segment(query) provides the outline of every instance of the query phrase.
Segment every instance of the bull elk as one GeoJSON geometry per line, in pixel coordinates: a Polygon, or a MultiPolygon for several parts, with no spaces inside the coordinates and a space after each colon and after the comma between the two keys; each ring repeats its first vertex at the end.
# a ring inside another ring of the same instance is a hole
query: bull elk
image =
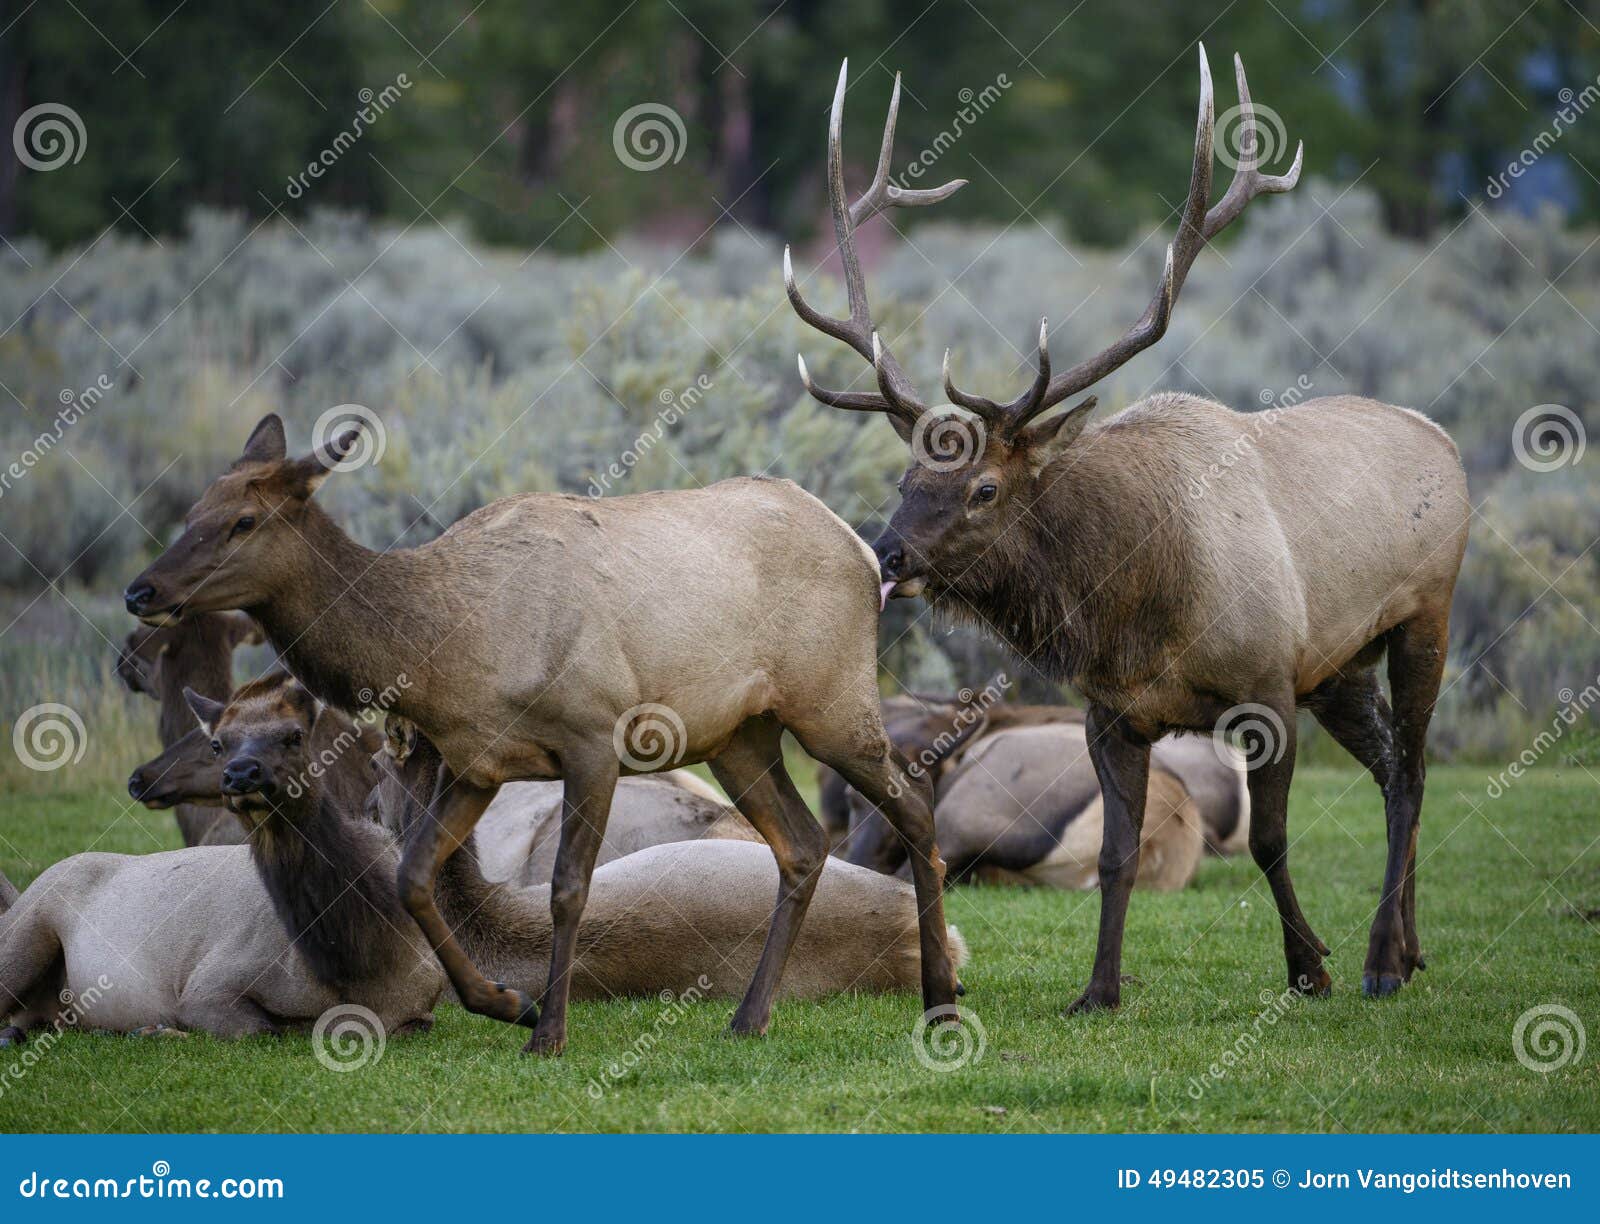
{"type": "Polygon", "coordinates": [[[425,933],[467,1009],[534,1028],[526,1050],[550,1055],[562,1051],[577,929],[618,777],[703,761],[771,847],[780,869],[777,900],[762,957],[731,1023],[736,1033],[764,1033],[776,989],[827,856],[827,840],[783,767],[783,730],[885,810],[914,849],[924,1008],[953,1008],[957,985],[947,942],[928,788],[904,788],[879,716],[876,677],[877,563],[868,547],[823,504],[786,480],[736,479],[693,490],[596,499],[531,493],[492,502],[420,548],[374,552],[353,541],[312,498],[360,439],[354,429],[319,445],[311,456],[289,459],[281,419],[270,414],[254,429],[239,459],[210,485],[187,515],[185,531],[124,592],[129,611],[149,624],[216,610],[247,610],[296,676],[328,703],[352,711],[380,691],[438,747],[444,761],[428,818],[412,827],[400,868],[400,898],[425,933]],[[563,819],[550,900],[555,933],[548,982],[539,1001],[483,977],[434,904],[434,879],[506,781],[563,780],[563,819]]]}
{"type": "Polygon", "coordinates": [[[1295,707],[1302,704],[1373,776],[1386,796],[1387,864],[1363,972],[1365,994],[1390,995],[1424,964],[1415,929],[1415,858],[1424,780],[1424,740],[1444,668],[1450,600],[1465,545],[1469,513],[1463,469],[1449,436],[1419,413],[1354,396],[1323,397],[1271,415],[1242,414],[1192,394],[1156,393],[1091,428],[1093,397],[1042,421],[1044,412],[1085,390],[1163,337],[1185,278],[1200,251],[1259,195],[1289,191],[1299,179],[1303,147],[1282,177],[1260,172],[1253,111],[1242,64],[1235,56],[1241,118],[1237,170],[1224,196],[1211,207],[1214,114],[1210,72],[1201,47],[1199,112],[1190,185],[1154,296],[1142,316],[1109,348],[1063,372],[1053,373],[1042,321],[1033,383],[1006,403],[956,388],[946,353],[943,390],[962,415],[925,405],[873,326],[854,235],[862,221],[886,207],[916,202],[886,180],[899,88],[891,103],[877,178],[862,199],[846,203],[840,146],[845,71],[839,75],[827,145],[831,208],[848,290],[849,318],[828,318],[802,299],[785,252],[787,294],[803,321],[850,346],[874,367],[876,391],[828,390],[800,372],[809,393],[829,407],[883,413],[914,450],[893,518],[873,546],[881,566],[881,598],[925,596],[934,608],[984,628],[1087,698],[1089,745],[1105,799],[1101,921],[1091,981],[1069,1011],[1118,1005],[1124,920],[1137,864],[1152,741],[1171,731],[1210,731],[1244,705],[1261,716],[1247,727],[1252,855],[1268,879],[1281,920],[1290,987],[1311,995],[1331,989],[1320,942],[1298,905],[1287,865],[1287,801],[1295,760],[1295,707]],[[1393,711],[1382,695],[1374,667],[1387,650],[1393,711]],[[936,445],[955,431],[966,446],[936,445]]]}

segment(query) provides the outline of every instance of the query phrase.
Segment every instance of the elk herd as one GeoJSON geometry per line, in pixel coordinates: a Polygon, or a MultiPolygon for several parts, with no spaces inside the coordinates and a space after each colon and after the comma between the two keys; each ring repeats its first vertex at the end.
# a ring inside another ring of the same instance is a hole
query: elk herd
{"type": "Polygon", "coordinates": [[[201,1031],[232,1037],[308,1026],[337,1002],[365,1005],[391,1033],[425,1029],[441,999],[531,1030],[528,1052],[562,1051],[570,1000],[701,988],[738,998],[733,1031],[765,1033],[775,999],[917,989],[926,1012],[956,1024],[966,943],[944,916],[946,884],[969,881],[1100,890],[1100,930],[1088,984],[1069,1011],[1118,1005],[1130,889],[1182,889],[1204,855],[1250,850],[1276,900],[1291,988],[1321,995],[1331,982],[1289,876],[1287,818],[1297,708],[1307,709],[1383,789],[1389,853],[1362,979],[1366,994],[1391,994],[1420,967],[1414,883],[1426,733],[1443,666],[1450,600],[1469,518],[1462,469],[1450,439],[1417,412],[1349,396],[1307,401],[1266,425],[1193,394],[1155,394],[1091,424],[1094,398],[1045,416],[1160,339],[1198,254],[1259,195],[1293,188],[1302,158],[1280,177],[1259,170],[1248,85],[1235,59],[1241,119],[1234,180],[1212,206],[1214,100],[1203,48],[1193,171],[1164,269],[1145,314],[1100,354],[1054,374],[1043,321],[1032,383],[1008,402],[958,390],[945,360],[946,409],[925,404],[872,322],[855,231],[887,208],[937,204],[965,184],[910,190],[890,181],[898,77],[871,186],[852,203],[844,190],[841,69],[827,137],[827,184],[849,315],[830,318],[802,298],[785,251],[785,289],[798,316],[868,362],[874,389],[805,388],[826,406],[883,414],[913,450],[892,519],[872,547],[818,500],[787,480],[738,477],[698,489],[593,498],[531,492],[485,505],[419,548],[372,551],[345,533],[314,496],[359,440],[352,431],[292,457],[281,419],[268,415],[188,512],[182,532],[125,590],[134,628],[114,665],[121,682],[158,703],[161,753],[129,777],[132,799],[174,812],[186,849],[146,855],[79,854],[47,868],[21,895],[0,879],[0,1045],[64,1020],[61,999],[80,998],[71,1023],[119,1032],[201,1031]],[[1085,708],[878,692],[878,619],[889,598],[916,598],[995,637],[1038,673],[1083,695],[1085,708]],[[1246,704],[1272,712],[1285,742],[1230,747],[1212,734],[1229,710],[1246,704]],[[820,820],[789,775],[786,736],[818,764],[820,820]],[[270,646],[274,667],[236,689],[232,656],[246,642],[270,646]],[[1186,491],[1225,452],[1238,459],[1196,499],[1186,491]],[[639,735],[667,736],[667,752],[634,752],[639,735]],[[685,769],[704,762],[721,792],[685,769]],[[1375,670],[1387,654],[1388,698],[1375,670]]]}

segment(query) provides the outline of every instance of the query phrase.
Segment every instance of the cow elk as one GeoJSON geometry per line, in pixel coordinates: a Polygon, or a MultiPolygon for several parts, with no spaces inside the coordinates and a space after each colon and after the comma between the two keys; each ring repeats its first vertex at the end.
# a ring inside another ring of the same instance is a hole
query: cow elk
{"type": "MultiPolygon", "coordinates": [[[[233,653],[238,646],[263,642],[261,630],[242,614],[213,613],[196,616],[178,624],[156,627],[141,625],[128,634],[115,662],[115,673],[129,691],[153,697],[159,704],[159,735],[163,750],[173,750],[181,741],[196,735],[195,719],[183,695],[186,687],[214,700],[225,699],[233,690],[233,653]]],[[[174,816],[186,846],[241,843],[245,832],[230,812],[183,799],[146,804],[153,807],[175,807],[174,816]]],[[[135,774],[129,785],[134,800],[146,801],[146,794],[172,793],[175,781],[157,773],[135,774]]],[[[178,750],[185,755],[188,744],[178,750]]]]}
{"type": "Polygon", "coordinates": [[[493,502],[419,548],[373,552],[354,542],[312,499],[317,486],[350,455],[359,431],[322,442],[309,457],[288,459],[282,422],[273,414],[259,422],[238,460],[209,486],[188,514],[185,531],[124,593],[128,610],[152,625],[208,611],[247,610],[291,669],[319,698],[347,710],[366,704],[361,691],[393,693],[389,711],[415,722],[446,761],[428,819],[412,828],[400,870],[400,896],[433,945],[465,1007],[535,1029],[526,1049],[551,1055],[565,1048],[568,995],[579,923],[618,777],[703,761],[771,847],[779,868],[777,900],[763,955],[731,1025],[740,1034],[764,1033],[780,978],[828,854],[825,837],[783,767],[783,731],[884,808],[913,846],[924,1007],[953,1009],[957,990],[942,911],[942,879],[926,786],[904,788],[879,716],[876,683],[877,563],[867,546],[823,504],[785,480],[737,478],[694,490],[602,498],[530,493],[493,502]],[[493,984],[474,966],[433,903],[434,881],[504,782],[562,779],[565,806],[551,898],[555,935],[548,982],[539,1001],[493,984]]]}
{"type": "Polygon", "coordinates": [[[813,397],[832,407],[885,414],[914,452],[894,515],[874,546],[881,566],[881,598],[925,596],[936,610],[986,629],[1054,678],[1070,683],[1088,699],[1087,734],[1105,802],[1101,924],[1091,979],[1071,1011],[1119,1004],[1124,920],[1137,863],[1152,742],[1168,732],[1240,724],[1252,768],[1250,850],[1269,882],[1280,915],[1290,988],[1317,996],[1331,989],[1323,945],[1303,915],[1288,872],[1287,801],[1295,757],[1295,708],[1303,704],[1372,774],[1384,793],[1389,853],[1362,978],[1366,995],[1391,995],[1423,964],[1415,926],[1415,857],[1424,779],[1424,741],[1446,658],[1448,614],[1470,516],[1463,469],[1449,436],[1419,413],[1351,395],[1321,398],[1267,414],[1241,414],[1197,395],[1156,393],[1091,428],[1092,397],[1051,418],[1042,414],[1096,383],[1163,337],[1189,269],[1204,247],[1259,195],[1291,190],[1299,178],[1303,148],[1282,177],[1260,172],[1254,117],[1242,64],[1235,58],[1240,107],[1237,168],[1227,192],[1211,207],[1214,103],[1204,48],[1192,176],[1156,291],[1143,315],[1106,350],[1054,374],[1042,321],[1032,384],[1006,403],[957,389],[945,360],[944,392],[964,415],[924,404],[874,328],[853,237],[862,220],[901,200],[885,172],[898,92],[891,107],[879,174],[863,199],[846,204],[839,151],[845,72],[835,97],[827,151],[831,206],[848,288],[849,319],[829,319],[803,300],[785,256],[786,290],[799,316],[873,364],[876,391],[829,391],[801,375],[813,397]],[[1381,694],[1374,666],[1386,652],[1393,710],[1381,694]]]}

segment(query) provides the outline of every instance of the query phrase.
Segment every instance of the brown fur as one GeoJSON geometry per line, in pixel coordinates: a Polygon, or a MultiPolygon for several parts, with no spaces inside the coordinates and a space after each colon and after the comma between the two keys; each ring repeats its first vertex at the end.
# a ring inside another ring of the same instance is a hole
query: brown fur
{"type": "MultiPolygon", "coordinates": [[[[159,733],[163,749],[171,749],[195,730],[195,719],[182,694],[186,687],[214,700],[226,700],[233,687],[232,660],[235,649],[241,644],[258,644],[264,640],[261,630],[248,617],[237,614],[211,613],[197,615],[178,624],[156,627],[141,625],[129,633],[114,665],[117,676],[131,692],[149,695],[159,703],[159,733]]],[[[184,802],[172,809],[185,845],[242,843],[245,837],[243,826],[225,810],[184,802]]],[[[130,778],[130,794],[142,801],[141,791],[162,781],[160,773],[130,778]]]]}
{"type": "Polygon", "coordinates": [[[552,1054],[564,1047],[566,1004],[577,923],[618,775],[637,770],[618,756],[639,706],[668,707],[675,717],[664,765],[709,761],[719,782],[773,847],[783,883],[763,959],[733,1025],[740,1033],[764,1032],[782,969],[826,857],[826,842],[782,766],[781,733],[790,730],[807,750],[887,805],[917,847],[915,873],[921,913],[925,1008],[954,1003],[956,982],[943,935],[942,879],[925,792],[893,793],[895,769],[877,711],[875,569],[858,537],[819,502],[786,481],[734,480],[697,490],[592,500],[544,494],[507,498],[470,514],[429,545],[374,553],[350,540],[312,500],[312,493],[356,440],[347,435],[321,455],[288,460],[281,421],[270,416],[259,424],[233,468],[213,482],[189,514],[185,532],[125,593],[130,610],[149,620],[233,607],[251,612],[292,669],[320,698],[347,709],[363,703],[362,690],[393,695],[390,711],[413,720],[437,744],[448,767],[435,798],[435,820],[421,824],[406,850],[402,894],[470,1010],[525,1024],[535,1014],[532,1000],[493,988],[454,940],[432,902],[434,877],[506,781],[562,778],[566,787],[562,839],[552,890],[557,943],[531,1049],[552,1054]]]}

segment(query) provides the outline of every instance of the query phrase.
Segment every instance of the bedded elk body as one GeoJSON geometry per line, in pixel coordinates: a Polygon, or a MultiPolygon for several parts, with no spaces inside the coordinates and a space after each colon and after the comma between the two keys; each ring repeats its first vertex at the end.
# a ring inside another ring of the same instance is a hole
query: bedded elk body
{"type": "MultiPolygon", "coordinates": [[[[429,944],[401,908],[395,882],[399,853],[393,836],[355,805],[332,798],[362,779],[430,796],[439,758],[344,754],[318,775],[308,767],[331,737],[316,728],[325,720],[346,721],[280,673],[242,687],[227,704],[199,702],[220,744],[213,800],[222,801],[222,773],[232,770],[234,801],[247,803],[252,844],[194,848],[146,855],[78,854],[51,866],[20,896],[0,874],[0,1047],[23,1041],[28,1031],[65,1024],[127,1032],[170,1028],[233,1037],[305,1027],[339,1002],[365,1005],[389,1033],[425,1028],[449,984],[429,944]]],[[[760,929],[769,909],[774,867],[766,847],[738,840],[658,845],[601,867],[578,943],[577,998],[695,990],[714,996],[738,995],[758,958],[760,929]]],[[[920,976],[916,908],[908,886],[835,862],[825,871],[781,990],[784,997],[916,989],[920,976]]],[[[533,989],[547,977],[554,943],[548,886],[508,888],[484,878],[471,837],[439,873],[440,912],[471,954],[499,979],[533,989]]],[[[403,831],[427,808],[426,800],[387,812],[385,824],[403,831]]],[[[966,952],[958,931],[949,935],[958,964],[966,952]]]]}
{"type": "Polygon", "coordinates": [[[1287,800],[1295,753],[1295,709],[1302,704],[1374,775],[1385,796],[1389,856],[1362,979],[1366,994],[1392,994],[1423,963],[1415,928],[1415,850],[1423,788],[1425,736],[1445,662],[1448,614],[1471,514],[1457,450],[1442,430],[1416,412],[1353,396],[1326,397],[1270,413],[1242,414],[1194,395],[1156,394],[1091,427],[1093,397],[1054,417],[1042,414],[1097,382],[1163,336],[1186,275],[1202,248],[1258,195],[1290,190],[1298,180],[1303,149],[1283,176],[1262,174],[1243,64],[1234,58],[1240,101],[1235,177],[1211,207],[1214,107],[1204,48],[1192,180],[1156,292],[1143,316],[1109,348],[1063,372],[1053,374],[1043,322],[1032,384],[1007,403],[958,390],[946,355],[944,389],[961,416],[923,403],[873,326],[853,239],[856,226],[894,196],[883,175],[855,205],[845,203],[838,145],[845,76],[841,73],[829,143],[830,193],[849,293],[850,318],[832,320],[804,302],[786,261],[786,289],[800,316],[873,363],[876,391],[831,391],[801,375],[812,395],[832,407],[885,413],[913,450],[899,505],[876,545],[884,598],[924,595],[936,609],[987,629],[1037,666],[1086,695],[1089,744],[1105,800],[1101,926],[1090,984],[1070,1010],[1119,1004],[1123,924],[1137,859],[1151,742],[1174,730],[1211,731],[1238,720],[1250,761],[1251,851],[1268,878],[1280,916],[1291,988],[1316,995],[1330,989],[1323,946],[1301,912],[1287,868],[1287,800]],[[1386,651],[1394,709],[1383,699],[1374,668],[1386,651]]]}
{"type": "MultiPolygon", "coordinates": [[[[182,694],[187,687],[211,699],[226,699],[233,689],[232,659],[235,649],[242,644],[258,644],[264,640],[259,628],[244,615],[229,613],[200,614],[180,624],[155,627],[144,624],[129,632],[115,662],[115,673],[129,691],[150,696],[159,703],[159,735],[163,750],[170,750],[196,731],[195,719],[182,694]]],[[[220,806],[205,806],[181,796],[157,806],[175,807],[174,816],[186,846],[236,844],[244,841],[244,831],[236,819],[220,806]]],[[[132,793],[136,781],[141,791],[164,793],[175,789],[161,773],[147,773],[129,780],[133,799],[145,801],[145,793],[132,793]]],[[[201,793],[217,793],[214,786],[201,793]]]]}
{"type": "Polygon", "coordinates": [[[883,802],[916,848],[925,1007],[954,1005],[956,983],[945,942],[939,864],[925,788],[891,790],[897,769],[880,722],[875,676],[877,562],[852,531],[815,499],[787,481],[736,478],[701,489],[599,499],[535,493],[497,501],[465,517],[434,541],[413,549],[373,552],[354,542],[311,497],[358,440],[354,431],[302,459],[288,459],[281,421],[270,415],[257,426],[239,460],[207,489],[187,517],[186,531],[125,592],[129,610],[150,623],[218,608],[248,610],[291,669],[320,698],[347,709],[363,704],[361,690],[390,694],[389,712],[411,718],[438,747],[445,761],[432,815],[412,832],[401,869],[401,896],[439,954],[463,1003],[471,1010],[534,1027],[529,1051],[558,1053],[565,1044],[567,995],[578,922],[618,776],[706,761],[779,862],[779,897],[762,959],[732,1023],[737,1032],[764,1032],[776,987],[826,856],[826,840],[783,768],[781,734],[789,729],[807,751],[883,802]],[[565,810],[551,897],[556,938],[549,982],[540,1001],[493,986],[471,963],[432,904],[434,877],[506,780],[562,779],[565,810]]]}

